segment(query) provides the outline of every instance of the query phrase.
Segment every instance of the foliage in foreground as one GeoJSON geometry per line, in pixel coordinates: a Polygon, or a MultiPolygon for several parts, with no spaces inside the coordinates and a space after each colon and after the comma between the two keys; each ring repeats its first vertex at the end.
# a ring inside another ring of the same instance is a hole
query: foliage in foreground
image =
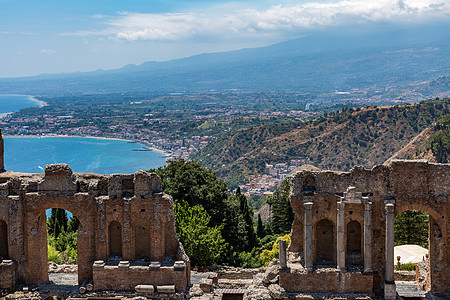
{"type": "Polygon", "coordinates": [[[268,265],[273,258],[275,258],[279,257],[279,240],[282,239],[286,240],[286,244],[289,245],[290,241],[290,234],[286,234],[286,235],[278,237],[273,245],[271,250],[263,250],[260,255],[261,259],[262,262],[264,266],[268,266],[268,265]]]}
{"type": "MultiPolygon", "coordinates": [[[[250,251],[256,243],[255,238],[255,234],[252,221],[253,212],[247,203],[247,199],[241,193],[234,195],[228,193],[227,184],[222,180],[218,179],[216,175],[212,170],[201,167],[201,165],[195,162],[179,160],[177,161],[170,161],[165,167],[156,169],[156,173],[162,178],[163,188],[164,192],[172,196],[177,203],[184,201],[191,207],[197,206],[201,206],[210,217],[208,226],[214,228],[219,226],[222,237],[228,245],[219,262],[223,264],[236,264],[240,253],[244,251],[250,251]]],[[[181,230],[181,225],[177,225],[181,230]]]]}
{"type": "Polygon", "coordinates": [[[77,264],[77,241],[79,221],[74,215],[69,222],[66,211],[63,209],[51,209],[51,217],[47,219],[47,234],[48,256],[48,260],[60,264],[77,264]]]}
{"type": "Polygon", "coordinates": [[[190,207],[186,201],[180,201],[175,204],[175,213],[177,232],[187,254],[190,258],[193,266],[197,265],[204,266],[217,264],[223,252],[226,245],[221,233],[222,226],[208,226],[211,218],[203,207],[199,205],[197,205],[190,207]]]}

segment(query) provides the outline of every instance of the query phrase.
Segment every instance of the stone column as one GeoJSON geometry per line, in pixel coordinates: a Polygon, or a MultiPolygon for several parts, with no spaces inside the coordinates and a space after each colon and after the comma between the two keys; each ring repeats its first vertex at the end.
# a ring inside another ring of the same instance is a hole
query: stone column
{"type": "Polygon", "coordinates": [[[346,271],[345,260],[346,251],[345,250],[345,223],[344,219],[345,213],[345,202],[341,201],[340,200],[337,204],[337,268],[341,271],[345,272],[346,271]]]}
{"type": "Polygon", "coordinates": [[[308,202],[304,203],[305,212],[304,229],[304,255],[305,267],[308,272],[312,272],[313,270],[313,266],[312,243],[312,209],[313,203],[311,202],[308,202]]]}
{"type": "Polygon", "coordinates": [[[386,263],[385,268],[385,280],[384,291],[385,299],[390,300],[396,300],[396,291],[394,279],[394,203],[385,203],[386,221],[386,240],[385,245],[386,249],[385,258],[386,263]]]}
{"type": "Polygon", "coordinates": [[[279,253],[280,269],[286,269],[287,267],[287,261],[286,244],[286,240],[282,239],[280,239],[279,242],[279,253]]]}
{"type": "Polygon", "coordinates": [[[364,273],[368,274],[373,272],[372,267],[372,221],[371,212],[372,206],[371,208],[372,203],[368,200],[364,202],[364,273]]]}

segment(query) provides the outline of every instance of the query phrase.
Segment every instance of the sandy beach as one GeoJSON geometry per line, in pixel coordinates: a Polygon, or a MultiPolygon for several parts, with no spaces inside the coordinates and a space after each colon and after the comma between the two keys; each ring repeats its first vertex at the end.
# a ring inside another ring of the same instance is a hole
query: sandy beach
{"type": "Polygon", "coordinates": [[[33,96],[29,96],[29,99],[34,102],[38,104],[40,106],[38,107],[43,107],[49,105],[46,102],[38,99],[33,96]]]}

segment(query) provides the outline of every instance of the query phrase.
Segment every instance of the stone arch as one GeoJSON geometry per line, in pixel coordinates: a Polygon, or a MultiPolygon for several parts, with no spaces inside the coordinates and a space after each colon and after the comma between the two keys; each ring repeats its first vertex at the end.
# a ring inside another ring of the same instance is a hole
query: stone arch
{"type": "Polygon", "coordinates": [[[34,195],[29,195],[27,199],[29,205],[33,207],[26,217],[25,226],[25,233],[28,237],[25,251],[28,262],[25,272],[29,282],[32,284],[40,284],[48,282],[48,259],[47,246],[46,210],[53,208],[60,208],[68,211],[78,218],[79,224],[77,243],[78,267],[78,281],[80,285],[86,279],[92,278],[92,262],[95,256],[95,251],[93,235],[93,226],[92,213],[86,208],[87,198],[90,196],[79,197],[71,194],[63,195],[36,194],[34,195]]]}
{"type": "Polygon", "coordinates": [[[135,251],[135,259],[150,259],[151,251],[151,238],[150,240],[151,230],[150,232],[151,227],[149,221],[141,220],[135,223],[134,229],[135,251]]]}
{"type": "Polygon", "coordinates": [[[322,219],[316,223],[315,242],[316,263],[334,263],[334,255],[335,251],[334,246],[335,235],[334,230],[334,226],[333,222],[328,219],[322,219]]]}
{"type": "Polygon", "coordinates": [[[362,263],[362,243],[361,224],[357,221],[354,220],[347,223],[347,244],[346,257],[346,261],[351,264],[362,263]]]}
{"type": "Polygon", "coordinates": [[[416,210],[428,213],[429,217],[428,238],[429,260],[429,276],[427,277],[426,290],[433,292],[442,287],[442,282],[448,281],[448,275],[444,273],[447,266],[447,259],[446,242],[443,237],[443,231],[446,227],[446,221],[445,216],[437,212],[427,205],[414,201],[416,202],[403,205],[396,206],[395,214],[396,216],[406,211],[416,210]]]}
{"type": "Polygon", "coordinates": [[[119,221],[111,221],[109,225],[108,231],[109,239],[109,257],[122,257],[122,227],[119,221]]]}
{"type": "Polygon", "coordinates": [[[0,261],[2,257],[3,258],[7,258],[9,257],[8,246],[8,227],[6,222],[2,220],[0,220],[0,261]]]}

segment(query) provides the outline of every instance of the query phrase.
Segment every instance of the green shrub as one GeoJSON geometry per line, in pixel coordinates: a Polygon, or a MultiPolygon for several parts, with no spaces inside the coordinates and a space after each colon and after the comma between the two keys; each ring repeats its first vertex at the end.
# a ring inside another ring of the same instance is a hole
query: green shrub
{"type": "Polygon", "coordinates": [[[406,264],[401,264],[395,265],[395,270],[400,271],[415,271],[416,265],[416,263],[404,263],[406,264]]]}
{"type": "Polygon", "coordinates": [[[286,235],[278,237],[272,247],[272,250],[263,250],[260,255],[260,258],[264,265],[264,266],[268,266],[270,262],[274,258],[278,257],[279,255],[279,241],[280,239],[284,239],[286,240],[286,244],[289,245],[290,241],[290,234],[286,234],[286,235]]]}
{"type": "Polygon", "coordinates": [[[60,264],[61,262],[60,258],[59,253],[52,244],[48,244],[48,261],[51,261],[55,263],[60,264]]]}

